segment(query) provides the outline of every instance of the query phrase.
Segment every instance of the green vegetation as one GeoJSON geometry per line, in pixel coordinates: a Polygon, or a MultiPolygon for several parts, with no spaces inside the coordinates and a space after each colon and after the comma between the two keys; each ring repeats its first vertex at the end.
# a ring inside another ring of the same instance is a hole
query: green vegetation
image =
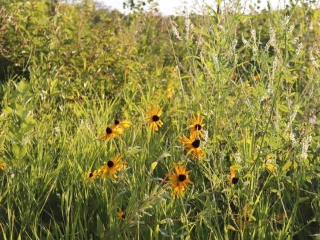
{"type": "Polygon", "coordinates": [[[152,12],[138,12],[128,15],[102,8],[92,1],[88,0],[76,5],[68,5],[49,0],[3,0],[0,4],[0,229],[1,239],[253,239],[312,239],[320,233],[320,197],[319,193],[320,159],[319,115],[320,103],[319,39],[320,33],[319,21],[320,11],[311,4],[292,4],[282,11],[264,10],[260,13],[244,14],[236,6],[222,7],[218,10],[207,8],[204,15],[191,15],[163,17],[152,12]],[[190,137],[190,126],[196,127],[196,121],[201,121],[201,132],[193,131],[190,137]],[[108,137],[105,133],[107,127],[116,130],[117,137],[108,137]],[[132,122],[124,126],[115,126],[115,119],[132,122]]]}

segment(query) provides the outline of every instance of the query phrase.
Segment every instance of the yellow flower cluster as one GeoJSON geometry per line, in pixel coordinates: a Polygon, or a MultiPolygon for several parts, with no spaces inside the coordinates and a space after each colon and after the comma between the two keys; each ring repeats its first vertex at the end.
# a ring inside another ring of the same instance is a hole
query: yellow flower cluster
{"type": "MultiPolygon", "coordinates": [[[[180,140],[183,144],[187,155],[191,154],[193,158],[197,158],[199,162],[202,162],[204,154],[200,144],[205,140],[205,132],[204,128],[205,124],[203,123],[204,117],[201,117],[199,111],[196,116],[194,114],[190,121],[189,130],[190,128],[189,138],[183,135],[180,140]]],[[[188,184],[194,184],[189,178],[190,171],[186,170],[186,166],[174,163],[172,170],[166,174],[167,182],[172,187],[174,196],[179,195],[183,195],[184,191],[189,188],[188,184]]],[[[125,168],[126,164],[122,160],[122,156],[119,154],[104,163],[99,169],[94,171],[89,174],[88,178],[90,181],[97,178],[103,178],[108,174],[111,180],[117,178],[117,172],[125,168]]],[[[119,138],[120,135],[124,133],[124,129],[128,128],[132,123],[129,121],[125,121],[115,120],[114,124],[107,127],[105,132],[101,134],[98,140],[105,140],[107,141],[114,138],[119,138]]],[[[147,108],[145,120],[149,124],[153,132],[159,130],[163,125],[161,118],[163,108],[154,105],[150,108],[147,108]]],[[[240,170],[240,166],[234,165],[230,167],[230,173],[228,176],[231,186],[234,186],[239,180],[236,176],[236,171],[240,170]]],[[[118,218],[123,221],[127,219],[121,208],[117,213],[118,218]]]]}
{"type": "Polygon", "coordinates": [[[200,113],[198,113],[196,118],[193,114],[193,119],[191,120],[190,131],[190,136],[189,138],[185,136],[182,137],[182,142],[183,142],[186,149],[188,149],[187,154],[187,155],[191,153],[192,153],[193,157],[197,157],[198,161],[202,162],[202,158],[204,154],[203,151],[200,146],[202,141],[201,138],[204,138],[204,130],[203,128],[205,124],[202,123],[204,118],[200,117],[200,113]]]}
{"type": "MultiPolygon", "coordinates": [[[[113,158],[112,158],[106,162],[104,162],[103,166],[99,169],[89,173],[88,180],[90,181],[95,179],[99,177],[104,178],[108,173],[111,180],[112,180],[117,177],[116,172],[124,168],[125,168],[125,164],[126,163],[121,160],[122,156],[118,154],[113,158]]],[[[105,132],[101,134],[98,140],[105,140],[107,141],[114,138],[119,138],[119,134],[123,134],[124,130],[125,129],[130,127],[131,123],[130,121],[125,121],[127,120],[121,121],[117,119],[116,118],[113,125],[107,127],[105,132]]]]}
{"type": "Polygon", "coordinates": [[[98,140],[107,140],[107,141],[113,138],[119,137],[120,134],[123,134],[125,128],[128,128],[131,124],[131,122],[129,121],[121,121],[117,119],[116,119],[113,125],[107,127],[105,132],[101,134],[98,140]]]}

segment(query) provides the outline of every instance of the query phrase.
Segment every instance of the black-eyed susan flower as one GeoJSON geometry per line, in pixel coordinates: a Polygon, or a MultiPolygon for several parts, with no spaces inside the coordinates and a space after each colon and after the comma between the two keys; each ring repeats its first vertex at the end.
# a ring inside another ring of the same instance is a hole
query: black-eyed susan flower
{"type": "Polygon", "coordinates": [[[162,108],[156,107],[158,106],[153,106],[152,108],[148,108],[146,114],[148,117],[146,118],[148,123],[150,123],[150,127],[154,130],[152,131],[157,131],[159,127],[160,127],[164,124],[163,123],[160,118],[162,112],[162,108]]]}
{"type": "Polygon", "coordinates": [[[174,191],[173,192],[174,194],[178,194],[181,195],[184,191],[185,189],[189,189],[187,185],[188,184],[192,184],[194,183],[189,180],[189,178],[188,174],[192,171],[186,171],[185,167],[180,165],[176,165],[174,166],[175,172],[166,175],[169,177],[169,181],[167,182],[171,183],[174,191]]]}
{"type": "Polygon", "coordinates": [[[125,128],[129,128],[131,124],[131,122],[129,121],[123,120],[125,121],[119,121],[121,120],[117,119],[114,121],[114,125],[112,126],[113,128],[120,127],[125,128]]]}
{"type": "Polygon", "coordinates": [[[120,209],[117,213],[118,218],[123,221],[125,220],[125,216],[124,212],[120,209]]]}
{"type": "Polygon", "coordinates": [[[107,127],[105,132],[99,136],[98,140],[107,140],[107,141],[113,138],[118,137],[119,137],[119,135],[123,133],[123,128],[119,128],[112,126],[111,127],[107,127]]]}
{"type": "Polygon", "coordinates": [[[3,162],[1,163],[0,164],[0,169],[4,171],[5,169],[6,164],[7,163],[3,162]]]}
{"type": "Polygon", "coordinates": [[[239,178],[236,177],[236,171],[240,170],[241,168],[241,167],[237,165],[232,165],[234,166],[230,166],[230,175],[228,175],[229,180],[230,178],[230,182],[231,186],[233,186],[238,183],[239,179],[239,178]]]}
{"type": "Polygon", "coordinates": [[[196,118],[193,114],[193,119],[192,117],[190,128],[191,128],[190,135],[191,136],[193,136],[195,138],[204,137],[203,130],[204,125],[202,122],[204,118],[202,117],[200,117],[200,113],[197,113],[197,117],[196,118]]]}
{"type": "Polygon", "coordinates": [[[116,155],[115,157],[110,159],[109,161],[103,163],[105,164],[100,168],[98,172],[101,177],[104,178],[106,174],[109,174],[110,179],[117,178],[116,172],[125,167],[125,163],[120,159],[122,158],[121,155],[116,155]]]}
{"type": "Polygon", "coordinates": [[[200,139],[196,139],[194,136],[190,136],[190,139],[184,136],[183,136],[182,140],[184,144],[184,147],[188,149],[187,155],[191,153],[193,154],[193,157],[197,157],[197,158],[200,162],[202,161],[202,157],[204,153],[203,152],[200,146],[201,142],[201,140],[200,139]]]}
{"type": "Polygon", "coordinates": [[[98,177],[99,175],[96,169],[94,172],[90,172],[88,176],[88,180],[91,181],[98,177]]]}

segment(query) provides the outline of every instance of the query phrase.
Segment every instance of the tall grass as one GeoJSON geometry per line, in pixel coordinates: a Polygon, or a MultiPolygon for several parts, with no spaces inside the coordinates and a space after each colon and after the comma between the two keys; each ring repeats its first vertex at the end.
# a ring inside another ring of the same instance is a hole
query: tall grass
{"type": "Polygon", "coordinates": [[[1,161],[7,164],[0,172],[0,226],[2,239],[311,239],[319,233],[319,113],[318,26],[316,22],[320,12],[309,5],[294,5],[282,11],[265,11],[260,14],[243,14],[236,4],[216,11],[211,8],[204,9],[204,15],[187,14],[182,17],[156,17],[152,12],[138,13],[128,16],[95,8],[95,3],[90,1],[77,5],[51,4],[35,0],[26,2],[5,1],[1,9],[4,35],[0,34],[0,54],[30,73],[29,78],[19,77],[9,68],[1,88],[0,145],[1,161]],[[192,116],[198,113],[204,118],[204,138],[201,144],[204,154],[202,163],[186,153],[181,138],[189,135],[192,116]],[[180,196],[174,196],[172,186],[168,181],[168,173],[172,173],[175,164],[185,165],[193,184],[180,196]],[[108,176],[89,180],[89,174],[120,153],[127,166],[117,173],[117,178],[113,180],[108,176]],[[128,120],[133,123],[119,138],[103,141],[96,140],[115,119],[128,120]],[[158,131],[152,131],[146,120],[146,110],[154,105],[164,108],[160,119],[165,123],[158,131]],[[239,180],[235,185],[230,182],[230,166],[237,166],[236,176],[239,180]],[[124,211],[125,219],[120,219],[117,214],[124,211]]]}

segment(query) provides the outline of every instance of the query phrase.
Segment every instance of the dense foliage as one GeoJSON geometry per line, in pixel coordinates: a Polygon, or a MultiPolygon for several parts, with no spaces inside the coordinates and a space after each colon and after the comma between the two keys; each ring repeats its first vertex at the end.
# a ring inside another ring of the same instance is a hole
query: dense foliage
{"type": "Polygon", "coordinates": [[[312,3],[292,4],[282,11],[266,10],[244,14],[238,5],[219,5],[218,11],[209,7],[200,15],[187,13],[183,16],[161,16],[153,9],[142,13],[140,4],[134,13],[127,15],[104,8],[90,0],[71,5],[49,0],[3,0],[0,4],[0,218],[1,238],[6,239],[300,239],[311,239],[319,234],[320,208],[319,182],[320,164],[319,110],[320,106],[319,38],[320,34],[319,20],[320,12],[312,3]],[[197,116],[202,119],[200,136],[188,145],[189,129],[196,126],[197,116]],[[130,121],[123,130],[118,128],[115,119],[130,121]],[[107,127],[118,132],[119,136],[109,138],[107,127]],[[115,172],[108,172],[114,163],[119,165],[115,172]],[[185,181],[178,189],[172,190],[180,182],[185,181]],[[197,150],[200,144],[202,155],[197,150]]]}

